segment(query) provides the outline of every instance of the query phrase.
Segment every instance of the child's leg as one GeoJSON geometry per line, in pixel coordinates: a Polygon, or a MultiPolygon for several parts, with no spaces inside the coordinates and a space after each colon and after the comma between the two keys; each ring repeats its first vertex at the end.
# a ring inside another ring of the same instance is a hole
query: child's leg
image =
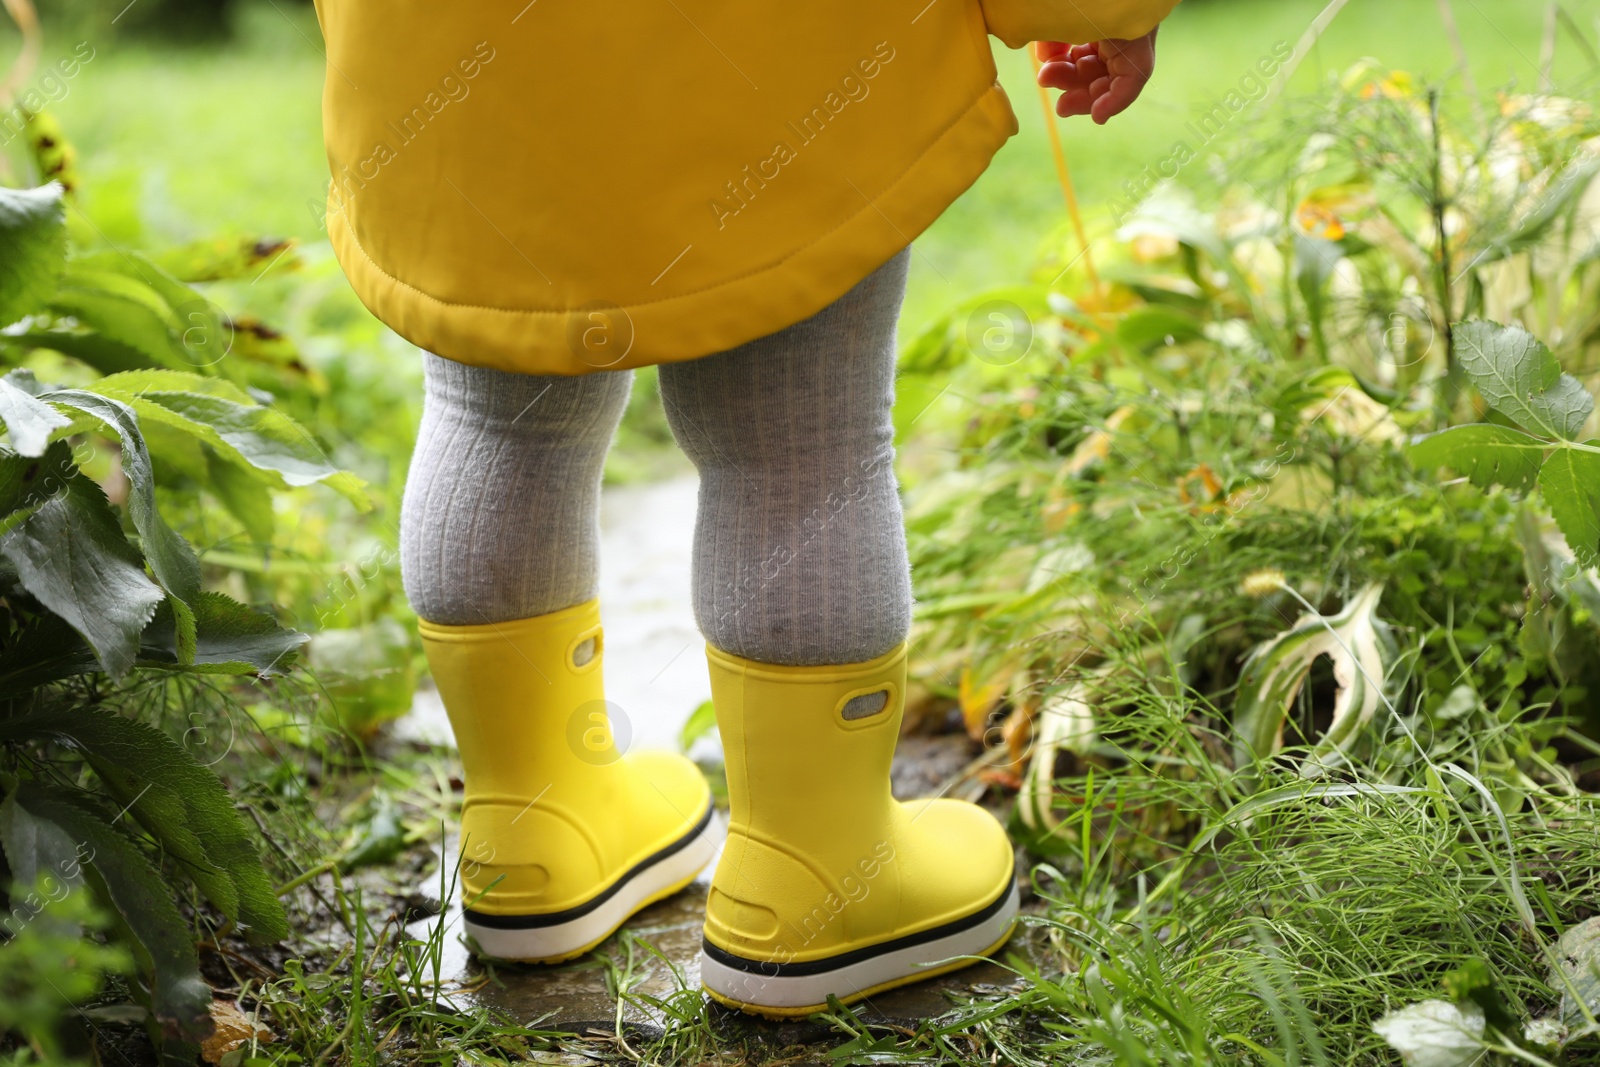
{"type": "Polygon", "coordinates": [[[598,500],[605,455],[630,393],[631,373],[597,373],[579,377],[528,376],[477,368],[425,353],[425,406],[402,508],[401,559],[405,589],[416,613],[430,622],[457,625],[496,623],[547,614],[594,598],[598,585],[598,500]]]}
{"type": "Polygon", "coordinates": [[[717,845],[709,788],[695,765],[675,753],[619,752],[603,687],[604,644],[597,601],[598,492],[605,452],[628,397],[630,375],[604,372],[579,378],[538,378],[478,369],[427,356],[425,413],[402,511],[402,571],[435,682],[452,724],[464,775],[460,866],[465,928],[482,954],[549,963],[587,951],[644,905],[683,886],[709,861],[717,845]]]}
{"type": "Polygon", "coordinates": [[[702,475],[694,563],[694,603],[699,626],[712,646],[752,660],[791,665],[858,663],[875,658],[903,642],[910,627],[911,593],[901,510],[893,467],[893,392],[896,322],[904,292],[909,252],[901,252],[823,312],[776,333],[724,353],[661,368],[661,389],[671,429],[702,475]]]}
{"type": "Polygon", "coordinates": [[[712,694],[724,750],[730,811],[729,832],[708,897],[701,982],[722,1003],[774,1016],[802,1016],[824,1009],[830,995],[851,1002],[898,984],[937,974],[995,949],[1009,936],[1018,906],[1010,845],[997,820],[978,807],[954,800],[895,802],[890,793],[890,768],[903,714],[912,594],[893,463],[891,412],[896,328],[908,257],[902,253],[813,318],[727,353],[661,369],[662,393],[674,432],[702,473],[694,575],[696,616],[707,638],[712,694]]]}

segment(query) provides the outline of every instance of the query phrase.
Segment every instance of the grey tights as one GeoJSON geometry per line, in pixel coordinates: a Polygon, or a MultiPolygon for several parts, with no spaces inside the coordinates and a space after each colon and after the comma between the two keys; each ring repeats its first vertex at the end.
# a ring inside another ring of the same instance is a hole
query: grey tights
{"type": "MultiPolygon", "coordinates": [[[[697,622],[710,644],[748,659],[790,665],[845,664],[875,658],[906,639],[912,596],[891,442],[896,323],[910,254],[902,251],[825,310],[784,330],[720,354],[660,367],[661,392],[672,432],[701,475],[693,568],[693,597],[697,622]]],[[[407,594],[420,617],[446,625],[503,622],[552,612],[593,598],[598,588],[598,496],[604,457],[629,396],[631,374],[607,371],[576,377],[527,376],[481,369],[425,354],[426,404],[402,509],[402,570],[407,594]]]]}

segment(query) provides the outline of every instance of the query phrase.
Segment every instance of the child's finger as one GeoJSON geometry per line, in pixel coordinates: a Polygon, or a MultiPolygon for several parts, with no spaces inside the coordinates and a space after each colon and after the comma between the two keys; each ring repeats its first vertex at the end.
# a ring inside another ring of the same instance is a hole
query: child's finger
{"type": "Polygon", "coordinates": [[[1097,55],[1091,55],[1076,61],[1075,65],[1079,78],[1086,84],[1091,84],[1098,79],[1106,77],[1112,74],[1103,58],[1097,55]]]}
{"type": "Polygon", "coordinates": [[[1128,108],[1139,96],[1146,83],[1146,79],[1140,76],[1122,75],[1111,79],[1103,86],[1098,81],[1093,89],[1095,97],[1089,113],[1096,125],[1102,125],[1128,108]]]}
{"type": "Polygon", "coordinates": [[[1044,62],[1067,54],[1070,46],[1066,42],[1038,41],[1034,43],[1035,56],[1039,61],[1044,62]]]}
{"type": "Polygon", "coordinates": [[[1057,101],[1055,111],[1061,117],[1070,117],[1090,114],[1094,100],[1088,88],[1077,88],[1061,92],[1057,101]]]}
{"type": "Polygon", "coordinates": [[[1086,75],[1079,65],[1063,60],[1058,59],[1042,66],[1037,77],[1038,84],[1046,88],[1066,90],[1086,88],[1094,78],[1086,75]]]}

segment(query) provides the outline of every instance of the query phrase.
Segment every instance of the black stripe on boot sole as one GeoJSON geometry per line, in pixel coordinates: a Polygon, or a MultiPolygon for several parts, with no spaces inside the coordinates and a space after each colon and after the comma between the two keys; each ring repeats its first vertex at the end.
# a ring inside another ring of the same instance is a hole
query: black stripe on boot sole
{"type": "Polygon", "coordinates": [[[940,939],[978,926],[1005,908],[1014,888],[1015,873],[1014,862],[1004,888],[996,899],[977,912],[930,929],[818,960],[783,963],[753,960],[735,955],[715,945],[708,939],[703,940],[703,949],[709,957],[726,966],[767,978],[811,976],[850,966],[887,953],[940,939]]]}
{"type": "Polygon", "coordinates": [[[644,871],[686,848],[707,829],[714,815],[715,805],[713,800],[695,826],[676,841],[641,861],[615,881],[603,892],[580,905],[557,912],[522,915],[495,915],[464,909],[463,914],[466,920],[483,928],[505,930],[532,929],[559,925],[582,917],[596,910],[644,871]]]}

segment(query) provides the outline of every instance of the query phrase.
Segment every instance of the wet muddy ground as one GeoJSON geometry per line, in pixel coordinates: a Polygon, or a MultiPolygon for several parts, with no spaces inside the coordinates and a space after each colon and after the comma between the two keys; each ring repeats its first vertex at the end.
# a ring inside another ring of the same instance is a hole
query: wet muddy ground
{"type": "MultiPolygon", "coordinates": [[[[644,486],[606,489],[602,513],[602,614],[607,636],[606,678],[608,699],[626,715],[631,749],[677,749],[680,730],[696,707],[710,697],[702,646],[690,606],[689,574],[697,481],[692,475],[644,486]]],[[[411,924],[410,932],[422,938],[444,923],[442,977],[448,1002],[459,1008],[491,1007],[521,1023],[574,1032],[614,1032],[619,1020],[627,1030],[658,1031],[665,1020],[647,1000],[699,995],[699,950],[709,867],[688,890],[641,912],[624,928],[655,947],[662,958],[634,951],[634,980],[618,1014],[618,1001],[608,989],[607,967],[592,956],[557,967],[485,964],[471,958],[460,935],[459,904],[453,902],[443,914],[411,924]]],[[[904,1026],[951,1010],[953,995],[1011,985],[1016,976],[996,963],[981,963],[953,974],[876,995],[856,1009],[865,1021],[904,1026]]],[[[903,798],[935,795],[973,756],[964,737],[905,737],[898,748],[893,776],[895,794],[903,798]]],[[[721,1023],[763,1041],[789,1046],[830,1039],[828,1028],[812,1022],[768,1023],[711,1005],[712,1014],[721,1023]]],[[[400,737],[449,745],[448,722],[434,692],[424,689],[412,714],[398,726],[400,737]]],[[[721,761],[714,733],[696,744],[692,755],[707,761],[721,761]]],[[[437,873],[419,886],[419,896],[438,895],[437,873]]],[[[623,943],[614,939],[599,951],[625,959],[623,943]]],[[[1023,931],[1009,949],[1027,952],[1031,943],[1023,931]]],[[[450,841],[444,854],[453,856],[456,842],[450,841]]]]}

